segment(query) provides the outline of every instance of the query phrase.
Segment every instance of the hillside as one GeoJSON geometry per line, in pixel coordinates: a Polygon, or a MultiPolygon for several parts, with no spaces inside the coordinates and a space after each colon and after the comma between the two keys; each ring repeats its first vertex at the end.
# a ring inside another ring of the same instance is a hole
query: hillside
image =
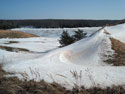
{"type": "Polygon", "coordinates": [[[22,32],[16,31],[4,30],[0,30],[0,38],[24,38],[35,37],[39,37],[36,35],[30,34],[22,32]]]}

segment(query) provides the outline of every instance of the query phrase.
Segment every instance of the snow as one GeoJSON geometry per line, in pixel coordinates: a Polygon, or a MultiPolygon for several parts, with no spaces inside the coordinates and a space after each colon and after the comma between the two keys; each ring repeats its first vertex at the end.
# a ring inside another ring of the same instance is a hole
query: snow
{"type": "Polygon", "coordinates": [[[13,39],[0,39],[0,43],[2,43],[0,45],[4,46],[15,47],[28,49],[28,50],[36,52],[44,52],[57,48],[59,45],[57,38],[49,38],[45,37],[42,37],[38,38],[23,38],[15,39],[17,38],[13,39]],[[10,43],[10,45],[8,42],[11,41],[15,41],[19,43],[10,43]],[[7,42],[8,44],[6,44],[7,42]]]}
{"type": "Polygon", "coordinates": [[[4,64],[2,65],[7,64],[13,64],[11,63],[16,62],[28,60],[31,59],[29,60],[37,58],[42,56],[42,54],[40,54],[36,53],[38,54],[34,53],[20,52],[21,53],[11,52],[10,52],[3,50],[0,49],[0,64],[4,64]]]}
{"type": "Polygon", "coordinates": [[[12,30],[25,32],[37,35],[43,37],[48,37],[46,38],[50,37],[55,38],[55,37],[59,38],[61,35],[63,31],[69,31],[67,32],[71,35],[74,34],[74,31],[79,29],[84,31],[87,32],[88,36],[95,32],[96,31],[102,27],[89,27],[91,28],[87,27],[83,28],[79,27],[81,28],[41,28],[37,29],[33,28],[20,28],[10,29],[12,30]]]}
{"type": "Polygon", "coordinates": [[[116,39],[120,40],[121,42],[125,43],[125,24],[121,24],[123,25],[119,24],[121,25],[107,27],[104,29],[107,31],[112,34],[110,35],[116,39]]]}
{"type": "MultiPolygon", "coordinates": [[[[110,27],[106,27],[100,31],[96,32],[99,28],[97,29],[96,27],[90,28],[83,28],[81,29],[86,30],[88,33],[88,37],[81,40],[68,46],[61,48],[57,48],[59,44],[58,40],[63,29],[57,28],[59,29],[33,29],[21,28],[20,32],[21,31],[38,35],[42,36],[40,38],[10,39],[0,39],[0,45],[15,47],[25,48],[38,53],[28,53],[20,52],[20,53],[4,51],[5,50],[0,50],[1,55],[0,53],[1,60],[3,56],[5,56],[5,60],[14,59],[9,63],[5,63],[3,68],[7,71],[11,72],[15,72],[18,77],[21,78],[21,76],[17,73],[20,72],[24,72],[24,71],[29,75],[29,79],[34,79],[38,81],[42,79],[43,79],[48,82],[57,81],[55,82],[59,83],[68,88],[72,88],[75,82],[79,87],[83,85],[87,88],[94,86],[98,86],[103,87],[115,85],[125,85],[125,68],[124,66],[120,66],[118,67],[109,65],[103,62],[107,57],[104,57],[104,55],[111,55],[115,52],[111,49],[111,43],[109,39],[111,37],[113,37],[123,42],[125,41],[124,37],[125,35],[125,24],[121,24],[121,25],[112,26],[110,27]],[[36,76],[31,73],[31,69],[32,70],[37,73],[39,72],[40,77],[36,78],[34,77],[36,76]],[[8,44],[3,44],[8,41],[17,41],[20,43],[8,44]],[[77,72],[78,76],[78,78],[73,77],[72,71],[73,72],[77,72]],[[110,33],[110,35],[104,34],[105,30],[110,33]],[[41,52],[46,52],[44,53],[39,53],[41,52]],[[94,34],[91,36],[89,35],[94,34]]],[[[67,29],[70,31],[67,31],[73,33],[74,28],[72,29],[67,29]]],[[[12,29],[15,30],[20,30],[18,29],[12,29]]]]}

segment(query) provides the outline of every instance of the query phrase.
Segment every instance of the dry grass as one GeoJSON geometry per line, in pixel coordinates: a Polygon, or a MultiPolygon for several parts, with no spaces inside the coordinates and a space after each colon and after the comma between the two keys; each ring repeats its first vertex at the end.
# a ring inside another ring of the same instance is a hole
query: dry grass
{"type": "MultiPolygon", "coordinates": [[[[28,80],[30,81],[26,80],[24,81],[20,80],[16,77],[4,77],[5,74],[7,74],[4,70],[3,72],[1,65],[0,67],[0,94],[125,94],[125,89],[121,86],[113,86],[112,88],[108,87],[104,89],[98,87],[94,87],[87,89],[86,89],[83,87],[75,87],[71,90],[68,90],[60,85],[54,82],[52,83],[48,83],[43,80],[42,80],[39,82],[37,82],[33,80],[28,80]]],[[[76,73],[74,73],[76,74],[72,73],[77,77],[76,73]]]]}
{"type": "Polygon", "coordinates": [[[112,49],[116,51],[116,53],[125,53],[125,43],[122,42],[113,38],[110,38],[112,45],[112,49]]]}
{"type": "Polygon", "coordinates": [[[109,58],[109,59],[104,62],[106,62],[110,64],[113,64],[115,66],[125,66],[125,43],[123,43],[120,41],[113,38],[110,38],[112,44],[112,48],[115,52],[116,53],[112,56],[108,56],[112,58],[109,58]]]}
{"type": "Polygon", "coordinates": [[[32,52],[27,49],[14,47],[2,46],[0,46],[0,50],[1,49],[12,52],[12,51],[15,52],[21,52],[19,51],[28,52],[32,52]]]}
{"type": "Polygon", "coordinates": [[[2,65],[0,65],[0,78],[4,76],[3,75],[7,74],[6,73],[2,68],[2,65]]]}
{"type": "Polygon", "coordinates": [[[0,30],[0,38],[24,38],[35,37],[39,37],[35,35],[22,32],[16,31],[2,30],[0,30]]]}
{"type": "Polygon", "coordinates": [[[6,43],[3,44],[9,44],[20,43],[17,41],[9,41],[6,43]]]}
{"type": "Polygon", "coordinates": [[[9,77],[4,77],[5,73],[6,75],[7,73],[3,71],[1,65],[0,68],[0,94],[68,94],[69,91],[65,89],[65,88],[60,85],[56,83],[48,83],[43,80],[42,80],[39,82],[37,82],[33,80],[28,80],[30,81],[26,80],[24,81],[20,80],[16,77],[11,77],[7,78],[9,77]]]}

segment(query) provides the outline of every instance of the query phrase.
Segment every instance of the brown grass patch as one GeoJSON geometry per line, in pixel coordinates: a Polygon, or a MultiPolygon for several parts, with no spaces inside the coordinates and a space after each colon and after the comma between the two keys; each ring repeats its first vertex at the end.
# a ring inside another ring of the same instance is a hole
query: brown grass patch
{"type": "Polygon", "coordinates": [[[15,52],[23,51],[24,52],[32,52],[27,49],[14,47],[2,46],[0,46],[0,50],[1,49],[12,52],[12,51],[15,52]]]}
{"type": "Polygon", "coordinates": [[[113,38],[110,38],[112,44],[112,48],[115,52],[116,53],[112,56],[109,57],[113,57],[105,61],[106,62],[110,64],[113,64],[115,66],[125,66],[125,43],[122,42],[113,38]]]}
{"type": "Polygon", "coordinates": [[[122,42],[113,38],[110,38],[112,45],[112,49],[116,51],[116,53],[124,53],[125,55],[125,43],[122,42]]]}
{"type": "Polygon", "coordinates": [[[0,63],[0,78],[4,76],[3,75],[7,74],[6,73],[2,68],[2,65],[0,63]]]}
{"type": "Polygon", "coordinates": [[[9,41],[6,43],[3,44],[9,44],[20,43],[17,41],[9,41]]]}
{"type": "Polygon", "coordinates": [[[36,35],[30,34],[22,32],[16,31],[2,30],[0,30],[0,38],[24,38],[35,37],[39,37],[36,35]]]}

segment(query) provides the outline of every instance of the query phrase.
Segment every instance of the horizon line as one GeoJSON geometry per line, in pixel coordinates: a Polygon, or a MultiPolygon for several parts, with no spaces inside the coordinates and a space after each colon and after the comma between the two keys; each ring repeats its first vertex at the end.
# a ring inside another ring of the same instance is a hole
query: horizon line
{"type": "Polygon", "coordinates": [[[39,19],[35,18],[37,19],[29,19],[25,18],[23,19],[0,19],[1,20],[125,20],[123,19],[78,19],[80,18],[76,19],[72,19],[74,18],[68,19],[67,17],[66,19],[60,18],[61,19],[56,18],[58,19],[52,18],[39,19]]]}

